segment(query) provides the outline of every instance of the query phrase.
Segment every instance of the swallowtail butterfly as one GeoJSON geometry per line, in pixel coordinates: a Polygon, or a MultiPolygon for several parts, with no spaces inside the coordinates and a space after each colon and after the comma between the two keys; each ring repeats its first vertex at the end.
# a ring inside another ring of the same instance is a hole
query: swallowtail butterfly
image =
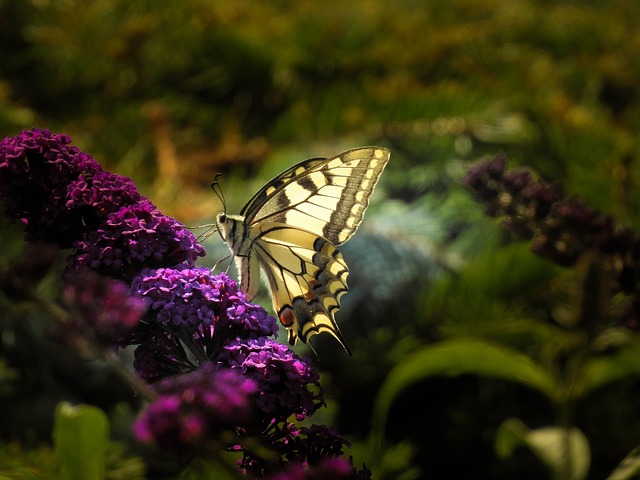
{"type": "Polygon", "coordinates": [[[348,268],[338,247],[351,238],[361,222],[375,186],[390,157],[390,151],[382,147],[362,147],[353,149],[327,159],[316,158],[303,161],[278,175],[257,192],[237,215],[218,213],[216,220],[217,230],[230,249],[238,267],[241,288],[250,301],[258,291],[260,280],[260,270],[270,289],[274,309],[282,324],[289,330],[289,343],[293,346],[299,337],[304,343],[313,335],[326,331],[330,333],[350,352],[333,316],[340,307],[340,298],[347,290],[348,268]]]}

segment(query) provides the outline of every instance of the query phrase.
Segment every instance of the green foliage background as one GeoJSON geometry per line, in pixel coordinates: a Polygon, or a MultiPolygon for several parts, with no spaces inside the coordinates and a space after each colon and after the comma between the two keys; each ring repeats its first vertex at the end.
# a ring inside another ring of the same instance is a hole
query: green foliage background
{"type": "MultiPolygon", "coordinates": [[[[626,225],[640,226],[639,150],[640,102],[640,3],[627,1],[439,0],[383,2],[372,0],[337,1],[99,0],[0,0],[0,133],[4,137],[35,126],[69,134],[80,149],[93,155],[107,168],[132,177],[153,202],[186,224],[210,223],[221,206],[207,187],[217,171],[227,172],[223,184],[230,211],[235,211],[271,176],[303,158],[330,155],[361,144],[384,144],[393,154],[360,232],[343,249],[353,272],[339,321],[355,355],[348,359],[330,339],[319,338],[316,347],[335,423],[354,443],[354,458],[371,466],[377,478],[605,478],[640,441],[638,337],[633,332],[612,328],[614,320],[598,310],[601,331],[595,336],[578,309],[587,264],[565,271],[537,258],[484,215],[459,183],[470,160],[503,151],[514,165],[527,165],[626,225]],[[565,435],[589,470],[571,469],[581,462],[554,462],[535,450],[537,438],[525,429],[551,436],[579,428],[589,443],[585,451],[578,434],[565,435]],[[506,437],[525,447],[510,451],[506,437]],[[527,427],[507,422],[519,417],[527,427]],[[552,425],[557,431],[535,431],[552,425]]],[[[0,463],[19,457],[29,464],[29,447],[49,438],[55,401],[65,399],[99,404],[113,417],[117,399],[95,402],[108,381],[77,389],[73,380],[41,369],[56,347],[45,338],[42,316],[34,313],[27,324],[4,297],[2,357],[8,367],[0,378],[3,413],[13,420],[0,429],[8,451],[27,450],[23,455],[0,456],[0,463]],[[14,407],[25,399],[24,380],[49,386],[31,397],[28,414],[14,407]],[[35,354],[27,345],[36,341],[43,346],[35,354]],[[8,333],[25,342],[7,342],[8,333]]],[[[2,221],[2,265],[8,265],[20,249],[20,228],[2,221]]],[[[207,245],[209,266],[226,253],[213,237],[207,245]]],[[[54,372],[90,367],[71,361],[53,367],[54,372]]]]}

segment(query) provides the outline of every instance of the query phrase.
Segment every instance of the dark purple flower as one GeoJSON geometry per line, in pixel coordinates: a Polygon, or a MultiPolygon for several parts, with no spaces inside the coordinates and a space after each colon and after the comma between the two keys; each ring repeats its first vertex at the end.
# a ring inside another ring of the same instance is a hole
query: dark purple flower
{"type": "Polygon", "coordinates": [[[534,178],[533,174],[526,170],[506,171],[506,157],[498,156],[491,160],[481,162],[471,167],[464,181],[472,190],[475,196],[484,203],[488,214],[503,218],[505,224],[522,237],[533,239],[533,249],[537,254],[549,258],[562,265],[574,265],[581,254],[590,249],[598,249],[605,253],[615,253],[624,256],[632,249],[635,241],[631,231],[616,224],[612,218],[589,207],[581,200],[564,197],[557,186],[534,178]]]}
{"type": "Polygon", "coordinates": [[[294,413],[299,420],[313,414],[317,408],[324,404],[318,374],[306,360],[299,357],[288,347],[266,337],[235,342],[225,345],[217,360],[227,366],[240,369],[245,377],[254,379],[261,388],[256,400],[256,406],[265,419],[284,420],[294,413]]]}
{"type": "Polygon", "coordinates": [[[188,348],[197,350],[197,357],[215,360],[224,345],[245,338],[256,338],[268,335],[273,336],[277,331],[277,323],[262,307],[247,302],[245,294],[237,288],[237,284],[224,273],[214,275],[206,268],[179,265],[174,268],[145,269],[132,281],[131,288],[148,303],[150,315],[130,343],[140,344],[135,354],[135,371],[149,382],[166,376],[190,370],[194,367],[177,336],[189,342],[188,348]]]}
{"type": "Polygon", "coordinates": [[[93,158],[72,147],[68,135],[54,135],[45,130],[31,130],[0,143],[0,196],[9,217],[25,223],[27,238],[73,248],[64,276],[67,286],[65,291],[71,314],[67,338],[90,354],[91,339],[121,345],[138,344],[134,357],[134,369],[159,394],[137,419],[133,429],[138,440],[188,456],[215,441],[235,435],[235,450],[244,454],[240,464],[244,471],[262,475],[288,463],[295,463],[290,472],[302,467],[306,478],[352,478],[355,471],[347,461],[335,460],[347,442],[328,427],[298,428],[287,420],[294,414],[300,421],[324,405],[318,372],[286,346],[276,343],[277,321],[262,308],[248,302],[245,295],[226,274],[212,275],[208,269],[194,267],[195,260],[205,252],[192,233],[175,220],[162,214],[146,197],[140,195],[131,179],[104,171],[93,158]],[[258,444],[272,447],[280,459],[252,457],[251,448],[258,444]]]}
{"type": "Polygon", "coordinates": [[[228,277],[226,273],[212,276],[213,285],[220,291],[215,321],[212,325],[200,325],[195,335],[198,343],[202,345],[210,359],[215,359],[223,346],[237,340],[270,336],[275,336],[278,331],[278,324],[274,317],[269,315],[261,306],[248,302],[244,293],[238,287],[236,282],[228,277]]]}
{"type": "MultiPolygon", "coordinates": [[[[331,427],[319,425],[298,428],[292,422],[272,423],[263,435],[265,440],[272,450],[278,454],[280,461],[275,465],[255,456],[250,450],[244,450],[242,459],[238,463],[244,473],[259,477],[275,471],[285,466],[284,472],[295,472],[307,474],[311,472],[323,472],[323,467],[331,464],[328,460],[337,459],[343,455],[343,449],[350,444],[331,427]]],[[[350,461],[340,459],[337,463],[348,478],[371,478],[366,476],[360,477],[356,476],[356,471],[350,461]]]]}
{"type": "MultiPolygon", "coordinates": [[[[157,322],[171,327],[180,328],[188,327],[189,331],[198,330],[198,338],[204,342],[212,342],[213,338],[229,341],[239,338],[255,338],[267,335],[276,335],[278,327],[276,321],[260,306],[247,302],[245,294],[237,288],[237,283],[229,278],[227,274],[213,275],[208,268],[179,265],[173,268],[144,269],[132,282],[132,289],[145,298],[155,316],[157,322]]],[[[209,353],[213,352],[208,348],[209,353]]]]}
{"type": "Polygon", "coordinates": [[[222,432],[243,426],[251,419],[251,400],[257,389],[256,383],[231,370],[217,367],[207,362],[194,372],[166,379],[158,383],[155,388],[158,396],[139,416],[133,426],[133,433],[139,441],[156,445],[163,451],[176,451],[183,454],[200,449],[206,441],[215,440],[222,432]]]}
{"type": "Polygon", "coordinates": [[[323,459],[329,457],[337,457],[343,455],[343,448],[350,443],[333,428],[323,425],[314,425],[308,427],[301,427],[298,435],[293,443],[291,452],[287,456],[288,460],[293,463],[297,462],[305,462],[312,465],[319,463],[323,459]]]}
{"type": "MultiPolygon", "coordinates": [[[[593,209],[580,199],[564,196],[556,185],[536,179],[530,171],[519,169],[506,172],[506,157],[498,156],[491,160],[479,162],[470,168],[464,181],[471,189],[475,197],[483,203],[488,214],[502,219],[504,224],[521,237],[531,240],[531,250],[538,255],[566,267],[574,266],[587,254],[598,256],[604,270],[612,274],[611,291],[637,296],[640,285],[640,239],[630,228],[620,225],[610,216],[593,209]]],[[[630,326],[637,325],[638,303],[633,299],[622,316],[621,323],[630,326]]]]}
{"type": "Polygon", "coordinates": [[[39,240],[58,244],[63,247],[69,247],[82,233],[85,229],[80,213],[67,207],[68,193],[68,185],[82,176],[91,175],[102,171],[100,165],[90,156],[69,145],[71,139],[66,135],[55,135],[47,130],[34,129],[26,131],[15,137],[7,137],[0,144],[0,199],[4,205],[7,216],[12,219],[20,219],[25,225],[27,240],[39,240]]]}
{"type": "Polygon", "coordinates": [[[153,312],[155,320],[160,324],[192,331],[199,325],[210,326],[220,311],[220,300],[221,292],[213,282],[213,278],[209,269],[200,267],[190,268],[184,264],[173,268],[144,269],[132,282],[132,290],[136,292],[143,297],[153,312]]]}
{"type": "Polygon", "coordinates": [[[139,193],[133,181],[129,178],[106,171],[100,171],[82,175],[68,185],[68,190],[66,206],[71,210],[75,209],[81,212],[85,223],[96,226],[111,213],[118,211],[121,207],[131,205],[148,200],[139,193]]]}
{"type": "Polygon", "coordinates": [[[491,200],[498,196],[500,192],[498,181],[503,175],[506,167],[507,159],[503,156],[496,156],[493,160],[478,162],[470,167],[464,181],[465,184],[473,190],[475,195],[480,199],[486,201],[491,200]]]}
{"type": "Polygon", "coordinates": [[[65,135],[55,135],[46,130],[23,131],[19,136],[4,139],[0,144],[0,196],[9,218],[21,220],[25,225],[27,239],[44,241],[76,249],[76,253],[69,258],[69,270],[74,271],[88,267],[101,273],[121,278],[130,278],[132,274],[144,267],[178,264],[184,262],[193,264],[196,258],[204,255],[204,248],[198,244],[193,234],[177,221],[160,213],[152,203],[140,194],[130,179],[104,171],[92,157],[69,145],[71,139],[65,135]]]}
{"type": "Polygon", "coordinates": [[[75,277],[65,288],[65,298],[74,313],[74,325],[87,333],[86,329],[91,329],[93,335],[109,342],[113,342],[135,328],[138,324],[147,307],[142,298],[131,293],[128,285],[121,281],[99,276],[90,270],[75,277]]]}
{"type": "Polygon", "coordinates": [[[285,467],[281,472],[264,477],[265,479],[272,480],[350,480],[360,478],[365,479],[370,477],[359,477],[355,474],[353,466],[349,460],[344,458],[325,458],[315,466],[311,466],[302,464],[292,464],[285,467]]]}
{"type": "Polygon", "coordinates": [[[102,273],[122,278],[127,278],[144,268],[165,265],[174,265],[184,262],[192,265],[197,257],[205,255],[203,247],[197,243],[192,233],[181,224],[172,218],[164,215],[148,200],[144,200],[139,203],[123,207],[107,216],[105,222],[74,243],[76,253],[69,257],[68,273],[87,267],[102,273]]]}

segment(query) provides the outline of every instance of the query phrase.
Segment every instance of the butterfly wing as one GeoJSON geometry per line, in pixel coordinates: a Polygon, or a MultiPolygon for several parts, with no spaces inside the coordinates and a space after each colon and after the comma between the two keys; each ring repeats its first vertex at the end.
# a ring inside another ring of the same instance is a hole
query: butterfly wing
{"type": "Polygon", "coordinates": [[[292,167],[271,181],[253,197],[240,213],[249,225],[265,222],[276,222],[299,227],[324,238],[336,246],[343,244],[353,235],[361,222],[368,204],[370,196],[390,156],[389,150],[382,147],[362,147],[347,151],[328,159],[311,159],[292,167]]]}
{"type": "Polygon", "coordinates": [[[333,317],[340,306],[339,299],[348,290],[347,283],[348,269],[341,254],[331,243],[311,232],[279,223],[268,222],[256,227],[253,237],[253,253],[261,267],[269,284],[274,308],[281,322],[289,331],[289,343],[293,346],[299,336],[305,343],[310,336],[327,330],[336,337],[348,353],[350,352],[333,317]]]}

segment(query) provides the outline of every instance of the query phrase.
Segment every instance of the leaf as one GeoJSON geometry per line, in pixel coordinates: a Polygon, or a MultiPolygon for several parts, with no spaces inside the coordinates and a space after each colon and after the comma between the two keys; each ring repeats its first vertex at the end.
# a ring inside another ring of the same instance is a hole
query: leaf
{"type": "Polygon", "coordinates": [[[496,432],[494,447],[499,458],[507,458],[511,456],[517,447],[524,443],[527,434],[529,430],[519,419],[511,418],[502,423],[496,432]]]}
{"type": "Polygon", "coordinates": [[[631,451],[607,478],[607,480],[629,480],[636,478],[640,475],[640,447],[637,447],[631,451]]]}
{"type": "Polygon", "coordinates": [[[379,392],[374,405],[372,435],[374,439],[382,437],[388,414],[393,402],[404,389],[411,385],[437,375],[457,376],[464,374],[474,374],[516,382],[527,386],[543,393],[553,401],[555,397],[555,380],[545,369],[530,358],[515,350],[479,340],[469,339],[454,339],[423,347],[409,355],[389,373],[379,392]]]}
{"type": "Polygon", "coordinates": [[[109,442],[109,423],[107,417],[100,409],[88,405],[72,406],[67,403],[60,403],[56,410],[53,437],[55,451],[62,464],[62,470],[65,477],[70,480],[100,480],[104,479],[106,453],[109,442]]]}
{"type": "Polygon", "coordinates": [[[588,361],[584,368],[584,387],[578,394],[584,395],[609,383],[623,379],[630,376],[640,376],[640,350],[634,344],[631,348],[627,348],[611,355],[598,357],[588,361]]]}
{"type": "Polygon", "coordinates": [[[570,480],[582,480],[587,477],[590,461],[590,447],[585,435],[578,429],[574,427],[567,429],[559,427],[545,427],[533,430],[529,430],[520,420],[512,418],[504,422],[499,428],[496,435],[495,445],[496,453],[503,458],[510,457],[518,446],[522,445],[528,447],[554,474],[554,478],[560,478],[570,480]]]}
{"type": "Polygon", "coordinates": [[[228,480],[234,480],[238,478],[237,474],[233,472],[237,467],[229,463],[226,458],[222,458],[218,455],[217,460],[213,459],[206,459],[196,458],[185,467],[177,478],[180,480],[194,480],[205,479],[228,480]],[[223,462],[227,463],[226,467],[223,462]]]}

